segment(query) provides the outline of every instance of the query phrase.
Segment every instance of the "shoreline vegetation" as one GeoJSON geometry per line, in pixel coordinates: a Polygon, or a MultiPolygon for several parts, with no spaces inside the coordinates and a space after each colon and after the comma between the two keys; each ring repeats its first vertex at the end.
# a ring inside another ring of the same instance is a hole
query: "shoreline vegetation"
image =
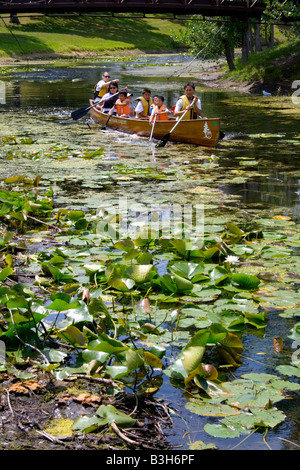
{"type": "MultiPolygon", "coordinates": [[[[131,60],[137,57],[152,54],[182,53],[186,52],[180,43],[174,39],[177,33],[184,25],[183,21],[158,18],[130,18],[119,17],[112,20],[111,17],[69,16],[51,16],[36,15],[32,16],[21,16],[18,24],[10,24],[8,18],[0,24],[0,66],[4,69],[12,64],[31,63],[38,61],[81,59],[101,60],[105,56],[131,60]]],[[[290,94],[292,82],[300,76],[300,39],[285,41],[279,31],[275,35],[275,45],[250,54],[247,63],[243,65],[238,50],[235,61],[235,70],[230,72],[224,60],[217,61],[206,69],[203,81],[207,86],[234,89],[249,93],[260,93],[265,89],[275,95],[290,94]]],[[[203,73],[203,68],[200,73],[193,69],[192,76],[197,80],[203,73]]],[[[5,70],[1,70],[0,77],[5,74],[5,70]]]]}

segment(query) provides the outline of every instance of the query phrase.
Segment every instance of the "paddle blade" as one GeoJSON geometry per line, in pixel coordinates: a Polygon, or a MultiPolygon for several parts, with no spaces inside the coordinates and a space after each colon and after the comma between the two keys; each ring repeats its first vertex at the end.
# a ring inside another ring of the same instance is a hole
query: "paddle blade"
{"type": "Polygon", "coordinates": [[[92,106],[88,106],[90,107],[79,108],[81,109],[76,110],[71,113],[71,116],[73,120],[77,120],[86,115],[92,106]]]}
{"type": "Polygon", "coordinates": [[[108,123],[110,119],[111,115],[109,115],[109,116],[105,124],[106,125],[103,125],[101,129],[104,130],[106,130],[108,123]]]}
{"type": "Polygon", "coordinates": [[[157,149],[159,147],[164,147],[169,140],[171,133],[170,131],[169,133],[164,136],[160,141],[160,142],[157,143],[159,144],[156,144],[157,149]]]}

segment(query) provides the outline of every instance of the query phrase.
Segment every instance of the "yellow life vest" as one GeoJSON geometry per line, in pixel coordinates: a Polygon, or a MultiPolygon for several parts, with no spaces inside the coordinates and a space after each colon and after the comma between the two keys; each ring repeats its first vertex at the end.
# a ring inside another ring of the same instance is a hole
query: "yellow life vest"
{"type": "MultiPolygon", "coordinates": [[[[142,102],[144,114],[146,114],[148,117],[150,114],[150,108],[152,104],[152,100],[150,97],[149,101],[145,100],[146,99],[142,96],[138,98],[137,99],[138,102],[140,100],[142,102]]],[[[137,116],[140,117],[140,115],[137,116]]]]}
{"type": "Polygon", "coordinates": [[[96,97],[102,98],[108,91],[108,87],[103,87],[99,89],[101,90],[97,91],[96,89],[97,83],[94,88],[94,99],[96,99],[96,97]]]}
{"type": "MultiPolygon", "coordinates": [[[[183,103],[183,107],[182,110],[185,110],[191,104],[186,95],[184,95],[179,98],[182,99],[183,103]]],[[[193,109],[192,109],[188,111],[182,119],[185,120],[189,120],[193,119],[193,109]]]]}

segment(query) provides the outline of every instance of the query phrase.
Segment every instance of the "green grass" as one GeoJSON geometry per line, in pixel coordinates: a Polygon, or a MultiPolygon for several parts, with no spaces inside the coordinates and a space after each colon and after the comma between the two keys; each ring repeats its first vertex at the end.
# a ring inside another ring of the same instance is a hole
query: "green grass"
{"type": "Polygon", "coordinates": [[[178,21],[165,19],[121,18],[86,16],[68,16],[46,17],[41,15],[34,17],[20,17],[21,25],[11,25],[6,18],[7,27],[1,22],[0,27],[0,57],[13,57],[32,56],[36,54],[43,55],[70,56],[79,53],[104,54],[130,50],[138,50],[142,52],[154,52],[169,51],[179,47],[171,37],[182,25],[178,21]]]}
{"type": "Polygon", "coordinates": [[[257,53],[251,53],[246,64],[242,66],[241,58],[237,58],[235,61],[236,70],[227,74],[226,75],[226,79],[231,78],[235,80],[248,81],[248,82],[260,80],[268,81],[277,80],[293,80],[300,77],[300,39],[299,38],[292,40],[283,42],[273,47],[257,53]]]}

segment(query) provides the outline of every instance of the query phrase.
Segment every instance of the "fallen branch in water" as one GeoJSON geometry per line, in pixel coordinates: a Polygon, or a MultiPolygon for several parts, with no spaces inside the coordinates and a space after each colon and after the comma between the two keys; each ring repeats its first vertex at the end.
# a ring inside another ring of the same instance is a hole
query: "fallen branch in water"
{"type": "Polygon", "coordinates": [[[122,432],[120,430],[116,424],[115,421],[113,421],[110,423],[111,427],[116,434],[123,440],[127,443],[131,445],[133,445],[138,446],[139,444],[138,442],[133,440],[129,438],[122,432]]]}

